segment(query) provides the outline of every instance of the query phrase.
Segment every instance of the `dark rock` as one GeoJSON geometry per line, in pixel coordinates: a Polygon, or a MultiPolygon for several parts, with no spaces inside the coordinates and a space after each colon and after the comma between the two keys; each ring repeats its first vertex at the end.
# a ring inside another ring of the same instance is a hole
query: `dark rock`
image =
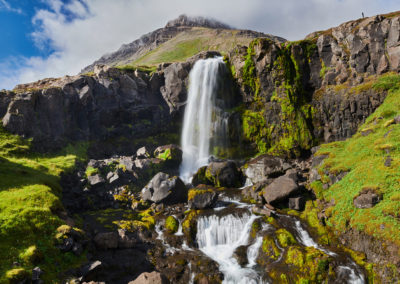
{"type": "Polygon", "coordinates": [[[94,261],[87,264],[83,267],[82,266],[81,273],[82,277],[79,279],[82,281],[87,281],[95,277],[96,275],[97,274],[101,272],[103,268],[102,266],[102,262],[100,261],[94,261]]]}
{"type": "Polygon", "coordinates": [[[387,156],[385,159],[384,165],[387,167],[391,167],[392,160],[391,156],[387,156]]]}
{"type": "Polygon", "coordinates": [[[88,181],[91,186],[98,186],[104,184],[105,182],[104,178],[99,174],[96,174],[88,177],[88,181]]]}
{"type": "Polygon", "coordinates": [[[72,252],[77,256],[81,255],[83,251],[83,246],[79,243],[74,243],[73,247],[72,248],[72,252]]]}
{"type": "Polygon", "coordinates": [[[263,192],[263,196],[267,203],[276,203],[282,201],[286,199],[291,195],[297,192],[299,188],[296,182],[290,177],[286,175],[285,175],[275,179],[272,183],[264,188],[263,192]]]}
{"type": "Polygon", "coordinates": [[[155,203],[174,204],[187,201],[187,190],[184,184],[178,176],[171,177],[167,174],[160,172],[154,176],[148,184],[142,189],[141,196],[144,201],[150,201],[155,203]]]}
{"type": "Polygon", "coordinates": [[[192,189],[189,193],[189,198],[188,203],[190,208],[195,209],[200,209],[200,210],[208,208],[213,208],[218,198],[218,194],[217,192],[198,189],[192,189]],[[193,197],[190,195],[194,195],[193,197]]]}
{"type": "Polygon", "coordinates": [[[233,256],[237,261],[239,265],[243,267],[248,264],[247,250],[247,246],[240,246],[234,251],[233,256]]]}
{"type": "Polygon", "coordinates": [[[67,252],[71,251],[74,245],[74,241],[73,238],[69,237],[63,240],[63,244],[59,246],[60,250],[63,252],[67,252]]]}
{"type": "Polygon", "coordinates": [[[169,282],[165,276],[158,272],[154,271],[150,273],[149,272],[145,272],[138,276],[134,281],[131,281],[127,284],[168,284],[169,282]]]}
{"type": "Polygon", "coordinates": [[[300,211],[304,210],[305,205],[305,201],[304,197],[300,197],[289,198],[289,208],[292,209],[300,211]]]}
{"type": "Polygon", "coordinates": [[[207,179],[206,174],[207,166],[202,166],[204,167],[200,167],[194,175],[193,174],[192,182],[191,182],[193,186],[196,186],[201,184],[208,185],[212,185],[212,182],[207,179]]]}
{"type": "Polygon", "coordinates": [[[214,185],[220,187],[241,187],[243,178],[241,173],[238,169],[236,165],[233,161],[225,161],[223,162],[212,162],[207,166],[206,173],[206,178],[214,185]]]}
{"type": "Polygon", "coordinates": [[[38,284],[42,282],[39,281],[41,281],[40,277],[43,273],[43,272],[39,267],[35,267],[34,269],[33,267],[32,274],[32,283],[38,284]]]}
{"type": "Polygon", "coordinates": [[[278,157],[267,155],[262,155],[249,161],[245,167],[244,172],[247,178],[251,180],[253,184],[266,182],[267,179],[271,177],[276,177],[284,174],[286,170],[290,169],[290,165],[283,159],[278,157]]]}
{"type": "Polygon", "coordinates": [[[123,229],[119,229],[118,232],[119,237],[118,242],[118,247],[121,248],[133,248],[138,242],[138,241],[133,235],[133,234],[126,232],[127,231],[123,229]]]}
{"type": "Polygon", "coordinates": [[[108,249],[114,249],[118,247],[118,234],[115,232],[107,232],[103,233],[99,233],[94,237],[94,241],[97,247],[101,249],[107,250],[108,249]]]}
{"type": "Polygon", "coordinates": [[[372,191],[363,191],[363,192],[358,195],[358,196],[354,198],[353,203],[356,208],[364,209],[367,208],[371,208],[377,204],[380,200],[380,196],[374,192],[372,191]]]}

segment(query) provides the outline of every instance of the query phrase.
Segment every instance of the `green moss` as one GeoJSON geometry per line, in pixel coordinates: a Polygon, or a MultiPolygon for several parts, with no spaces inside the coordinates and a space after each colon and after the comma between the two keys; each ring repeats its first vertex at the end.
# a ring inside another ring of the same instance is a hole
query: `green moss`
{"type": "Polygon", "coordinates": [[[242,79],[243,81],[243,85],[249,89],[253,94],[255,98],[257,98],[259,94],[260,90],[260,85],[259,78],[256,77],[255,62],[254,64],[253,57],[255,56],[255,52],[254,47],[259,42],[256,38],[256,40],[252,41],[249,46],[247,50],[247,54],[245,58],[245,63],[243,69],[242,79]]]}
{"type": "Polygon", "coordinates": [[[55,229],[64,223],[55,213],[63,209],[60,198],[61,194],[61,188],[59,181],[61,173],[72,171],[77,161],[85,161],[87,144],[80,144],[70,145],[57,153],[41,154],[32,152],[30,148],[30,141],[11,134],[0,127],[0,233],[1,237],[0,248],[0,282],[5,282],[6,272],[10,270],[13,262],[23,258],[22,269],[30,271],[33,267],[34,262],[47,272],[43,277],[44,281],[56,280],[59,273],[81,262],[83,258],[61,253],[54,243],[54,237],[57,233],[55,229]],[[43,253],[43,258],[38,256],[43,253]]]}
{"type": "Polygon", "coordinates": [[[99,173],[99,169],[95,168],[89,166],[89,168],[88,166],[85,172],[86,177],[92,176],[99,173]]]}
{"type": "Polygon", "coordinates": [[[279,249],[276,245],[273,237],[271,236],[268,235],[264,236],[262,244],[262,249],[265,255],[269,258],[273,260],[274,260],[278,259],[281,253],[279,249]]]}
{"type": "Polygon", "coordinates": [[[179,223],[176,219],[176,218],[172,216],[168,216],[165,222],[165,226],[168,233],[173,234],[177,232],[179,227],[179,223]]]}
{"type": "Polygon", "coordinates": [[[26,279],[28,279],[30,278],[30,274],[25,269],[21,268],[15,268],[17,269],[13,269],[6,272],[6,276],[5,278],[10,284],[19,283],[26,279]]]}
{"type": "Polygon", "coordinates": [[[195,239],[197,231],[197,226],[196,219],[199,213],[199,211],[193,210],[188,210],[190,211],[186,212],[186,216],[182,223],[182,228],[183,232],[187,239],[189,243],[193,243],[195,239]]]}
{"type": "Polygon", "coordinates": [[[193,200],[195,196],[204,194],[209,192],[213,192],[214,191],[210,188],[206,189],[202,189],[194,188],[192,189],[190,189],[188,193],[188,201],[193,200]]]}
{"type": "Polygon", "coordinates": [[[286,246],[292,245],[297,243],[295,239],[292,234],[285,229],[281,228],[283,229],[279,229],[276,231],[276,235],[280,245],[283,247],[288,247],[286,246]]]}
{"type": "Polygon", "coordinates": [[[292,246],[288,248],[288,249],[285,261],[287,264],[291,264],[298,267],[298,268],[302,268],[304,265],[305,260],[304,259],[303,253],[299,248],[295,246],[292,246]]]}
{"type": "Polygon", "coordinates": [[[42,252],[38,249],[36,245],[34,245],[29,247],[26,250],[20,254],[19,257],[23,262],[29,265],[32,264],[36,264],[40,262],[43,258],[43,256],[42,252]]]}
{"type": "Polygon", "coordinates": [[[158,158],[164,160],[168,160],[172,159],[171,151],[170,149],[166,149],[166,150],[160,153],[157,157],[158,158]]]}

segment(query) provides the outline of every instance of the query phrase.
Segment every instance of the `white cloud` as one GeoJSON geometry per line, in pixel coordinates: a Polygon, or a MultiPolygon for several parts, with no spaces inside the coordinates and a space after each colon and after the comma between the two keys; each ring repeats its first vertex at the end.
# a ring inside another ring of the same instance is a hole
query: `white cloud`
{"type": "MultiPolygon", "coordinates": [[[[170,20],[183,13],[211,17],[238,28],[252,29],[281,36],[293,40],[301,39],[308,33],[338,25],[343,22],[361,17],[362,11],[367,16],[388,12],[398,9],[397,0],[300,0],[205,0],[201,1],[187,0],[72,0],[67,3],[57,0],[42,0],[50,5],[48,9],[38,10],[32,20],[36,30],[32,35],[36,45],[42,48],[49,48],[56,51],[46,58],[19,58],[18,64],[7,64],[13,69],[0,71],[0,87],[11,88],[17,83],[32,81],[45,77],[55,77],[67,74],[76,74],[85,66],[91,63],[104,54],[116,50],[124,43],[128,43],[147,33],[165,25],[170,20]],[[76,15],[72,19],[66,16],[70,14],[76,15]]],[[[8,2],[0,0],[0,5],[8,2]]]]}
{"type": "Polygon", "coordinates": [[[23,13],[21,9],[12,7],[6,0],[0,0],[0,11],[3,10],[10,12],[17,13],[17,14],[21,14],[23,13]]]}

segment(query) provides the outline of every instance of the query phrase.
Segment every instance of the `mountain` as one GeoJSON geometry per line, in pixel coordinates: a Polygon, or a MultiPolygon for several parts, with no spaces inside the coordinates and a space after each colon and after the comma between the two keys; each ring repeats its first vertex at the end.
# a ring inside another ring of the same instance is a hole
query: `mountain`
{"type": "Polygon", "coordinates": [[[124,44],[116,51],[103,56],[90,65],[82,69],[81,74],[91,72],[96,64],[104,64],[109,66],[136,65],[148,65],[153,66],[165,62],[170,62],[183,61],[201,51],[213,50],[225,53],[237,45],[248,45],[251,40],[258,37],[266,37],[281,42],[286,41],[283,38],[271,35],[253,31],[235,29],[227,25],[214,20],[201,17],[189,17],[185,15],[181,15],[177,19],[169,21],[166,26],[144,35],[138,39],[128,44],[124,44]]]}

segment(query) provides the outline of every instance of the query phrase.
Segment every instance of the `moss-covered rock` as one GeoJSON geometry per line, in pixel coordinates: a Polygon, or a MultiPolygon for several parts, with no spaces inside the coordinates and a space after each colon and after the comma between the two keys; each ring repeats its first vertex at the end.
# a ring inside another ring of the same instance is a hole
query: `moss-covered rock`
{"type": "Polygon", "coordinates": [[[285,247],[292,245],[297,243],[295,239],[292,234],[285,229],[284,228],[280,228],[282,229],[279,229],[275,232],[280,245],[280,246],[285,247]]]}
{"type": "Polygon", "coordinates": [[[22,268],[15,268],[17,269],[12,269],[6,272],[6,281],[7,279],[9,283],[12,284],[20,283],[30,278],[30,273],[24,269],[22,268]]]}
{"type": "Polygon", "coordinates": [[[281,252],[279,248],[277,246],[273,237],[269,235],[263,236],[262,249],[265,255],[266,256],[270,259],[273,260],[277,260],[281,254],[281,252]]]}
{"type": "Polygon", "coordinates": [[[197,218],[200,212],[197,210],[192,210],[194,209],[187,211],[185,218],[182,223],[182,230],[189,244],[194,244],[197,232],[197,218]]]}
{"type": "Polygon", "coordinates": [[[165,221],[165,227],[167,231],[169,234],[173,234],[177,232],[179,227],[179,223],[177,219],[173,216],[168,216],[165,221]]]}
{"type": "Polygon", "coordinates": [[[40,262],[43,258],[44,257],[42,252],[38,249],[36,245],[34,245],[29,247],[22,253],[21,253],[19,257],[23,260],[23,262],[29,265],[32,264],[36,264],[40,262]]]}

